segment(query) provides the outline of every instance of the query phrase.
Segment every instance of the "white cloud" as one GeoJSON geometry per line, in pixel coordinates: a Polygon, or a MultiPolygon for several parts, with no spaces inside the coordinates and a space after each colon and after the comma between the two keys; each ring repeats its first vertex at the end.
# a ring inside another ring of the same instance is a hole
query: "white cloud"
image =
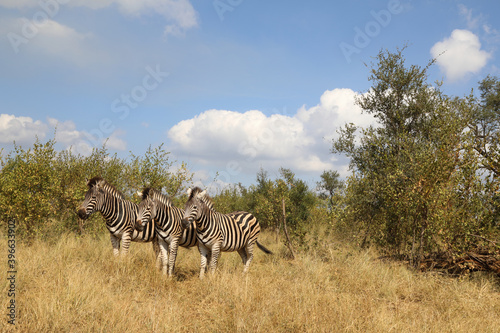
{"type": "Polygon", "coordinates": [[[34,121],[31,117],[17,117],[13,115],[5,114],[0,114],[0,143],[7,144],[11,144],[14,140],[18,144],[23,144],[29,142],[33,142],[37,135],[41,140],[45,137],[49,126],[38,120],[34,121]]]}
{"type": "Polygon", "coordinates": [[[179,35],[183,35],[184,31],[197,26],[198,22],[196,12],[191,4],[189,0],[109,0],[105,1],[97,0],[90,1],[86,0],[80,0],[78,1],[73,1],[71,5],[80,6],[87,6],[94,9],[106,7],[113,4],[117,5],[120,11],[127,15],[143,15],[151,13],[155,13],[164,17],[168,23],[165,28],[165,34],[179,35]]]}
{"type": "Polygon", "coordinates": [[[49,19],[44,25],[40,27],[39,37],[33,39],[32,43],[37,50],[47,55],[56,57],[69,62],[79,65],[84,65],[97,59],[92,53],[86,43],[92,36],[89,34],[82,34],[67,26],[62,25],[49,19]]]}
{"type": "Polygon", "coordinates": [[[346,123],[352,122],[359,126],[367,126],[373,123],[373,117],[366,114],[362,114],[361,108],[354,103],[355,99],[358,94],[350,89],[336,89],[324,92],[320,99],[320,103],[316,106],[307,109],[304,107],[298,110],[296,118],[303,122],[311,136],[315,137],[315,140],[327,139],[330,141],[336,133],[332,130],[332,124],[336,124],[337,127],[342,126],[346,123]]]}
{"type": "Polygon", "coordinates": [[[51,19],[45,19],[41,21],[35,21],[24,18],[6,18],[0,25],[0,32],[6,36],[12,50],[16,53],[22,50],[35,54],[38,56],[43,55],[77,65],[83,66],[98,60],[102,61],[102,56],[92,48],[89,44],[93,36],[91,34],[78,32],[72,28],[61,24],[51,19]]]}
{"type": "Polygon", "coordinates": [[[121,130],[115,130],[107,140],[106,143],[106,147],[110,149],[122,151],[126,150],[127,146],[126,142],[121,138],[119,137],[125,135],[125,131],[121,130]]]}
{"type": "Polygon", "coordinates": [[[493,28],[491,24],[487,20],[486,16],[480,13],[476,15],[473,15],[473,10],[466,7],[465,5],[459,4],[458,7],[460,15],[464,18],[466,25],[468,29],[482,35],[481,36],[481,40],[495,49],[500,41],[500,33],[497,29],[493,28]]]}
{"type": "Polygon", "coordinates": [[[437,59],[437,63],[444,72],[447,78],[451,81],[456,81],[464,78],[467,74],[479,72],[486,64],[491,54],[481,49],[481,44],[478,37],[473,33],[467,30],[456,29],[452,33],[450,37],[436,43],[431,49],[431,55],[437,59]]]}
{"type": "Polygon", "coordinates": [[[63,144],[68,145],[81,139],[82,137],[82,132],[78,131],[74,122],[70,121],[61,122],[54,118],[48,118],[48,123],[50,127],[56,130],[56,141],[63,144]]]}
{"type": "Polygon", "coordinates": [[[479,22],[483,20],[482,16],[480,15],[474,17],[472,13],[472,9],[467,8],[465,5],[461,4],[458,5],[460,15],[465,19],[468,29],[472,30],[477,28],[479,24],[479,22]]]}
{"type": "Polygon", "coordinates": [[[330,154],[331,140],[336,135],[336,129],[349,121],[364,127],[375,122],[371,115],[361,114],[361,109],[354,104],[355,92],[349,89],[336,89],[323,93],[319,104],[311,108],[301,107],[294,116],[275,114],[268,116],[256,109],[242,113],[225,110],[208,110],[190,119],[179,122],[168,131],[168,136],[173,144],[173,152],[182,157],[187,156],[199,163],[226,168],[230,174],[239,172],[243,170],[255,172],[261,167],[276,170],[280,167],[290,168],[295,171],[312,172],[320,172],[326,169],[334,168],[335,156],[330,154]]]}
{"type": "Polygon", "coordinates": [[[51,134],[55,133],[55,137],[56,143],[66,149],[71,148],[73,152],[88,156],[92,151],[93,147],[101,147],[106,141],[106,147],[110,149],[122,151],[126,150],[126,143],[121,137],[126,133],[121,130],[115,130],[108,138],[98,137],[89,132],[77,130],[74,121],[62,121],[52,118],[47,118],[46,122],[39,120],[34,120],[29,117],[18,116],[6,114],[0,114],[0,144],[5,147],[10,147],[14,141],[19,145],[28,146],[33,144],[37,137],[41,140],[46,139],[48,133],[51,134]]]}
{"type": "Polygon", "coordinates": [[[285,156],[291,153],[291,149],[303,146],[309,143],[304,134],[304,127],[297,119],[281,115],[273,115],[268,117],[260,111],[254,110],[243,113],[224,110],[209,110],[191,119],[183,121],[176,125],[168,132],[168,136],[179,145],[180,149],[194,153],[201,157],[213,157],[214,150],[220,156],[232,156],[236,154],[250,159],[257,155],[266,158],[285,156]]]}
{"type": "Polygon", "coordinates": [[[57,14],[62,6],[86,7],[94,10],[98,10],[112,6],[116,6],[121,13],[131,16],[139,16],[154,13],[161,16],[166,20],[167,24],[164,30],[165,34],[170,34],[179,36],[184,34],[185,30],[196,27],[198,24],[197,14],[189,0],[91,0],[54,0],[48,4],[42,7],[41,3],[45,3],[45,1],[31,0],[0,0],[0,6],[8,8],[15,8],[19,9],[30,8],[38,8],[40,12],[48,11],[51,16],[57,14]]]}

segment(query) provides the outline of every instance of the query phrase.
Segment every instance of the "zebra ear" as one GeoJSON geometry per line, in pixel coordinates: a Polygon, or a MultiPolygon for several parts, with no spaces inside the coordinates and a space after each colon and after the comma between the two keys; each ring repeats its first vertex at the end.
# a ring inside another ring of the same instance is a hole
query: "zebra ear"
{"type": "Polygon", "coordinates": [[[203,198],[206,194],[206,190],[205,190],[201,192],[197,195],[197,198],[199,199],[203,198]]]}
{"type": "Polygon", "coordinates": [[[101,182],[99,181],[95,183],[94,188],[102,192],[103,191],[102,189],[101,182]]]}
{"type": "Polygon", "coordinates": [[[188,188],[187,193],[188,197],[190,197],[192,191],[191,188],[188,188]]]}
{"type": "Polygon", "coordinates": [[[140,197],[144,196],[143,195],[143,192],[141,191],[137,191],[136,194],[140,197]]]}

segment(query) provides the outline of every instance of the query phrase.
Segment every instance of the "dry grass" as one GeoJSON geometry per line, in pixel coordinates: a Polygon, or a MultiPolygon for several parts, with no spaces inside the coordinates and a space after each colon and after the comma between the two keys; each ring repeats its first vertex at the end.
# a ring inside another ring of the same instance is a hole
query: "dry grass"
{"type": "MultiPolygon", "coordinates": [[[[271,234],[260,235],[263,243],[276,253],[272,257],[258,251],[247,276],[241,275],[242,265],[237,253],[223,253],[217,274],[200,281],[198,277],[199,255],[196,249],[180,249],[174,278],[169,280],[155,270],[151,244],[132,244],[129,258],[114,259],[107,235],[97,240],[66,235],[54,244],[37,241],[30,246],[17,244],[18,271],[17,282],[17,331],[26,332],[281,332],[498,332],[500,325],[500,303],[499,282],[487,275],[464,279],[454,279],[433,274],[415,273],[396,263],[378,261],[372,251],[356,251],[340,243],[326,244],[292,261],[285,259],[286,248],[275,243],[271,234]]],[[[6,314],[7,300],[6,268],[1,274],[2,288],[1,307],[6,314]]],[[[3,319],[0,324],[0,332],[13,328],[3,319]]],[[[6,249],[6,241],[2,238],[0,248],[6,249]]]]}

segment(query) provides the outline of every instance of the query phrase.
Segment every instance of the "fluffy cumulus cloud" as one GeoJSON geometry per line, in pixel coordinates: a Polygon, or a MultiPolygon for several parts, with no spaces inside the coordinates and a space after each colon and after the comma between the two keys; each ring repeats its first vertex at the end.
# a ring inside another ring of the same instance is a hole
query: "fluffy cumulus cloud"
{"type": "Polygon", "coordinates": [[[41,140],[46,140],[48,135],[56,134],[55,138],[57,143],[65,149],[72,149],[73,152],[85,155],[89,155],[94,147],[101,147],[105,142],[108,149],[118,150],[122,151],[126,149],[126,143],[121,137],[126,133],[120,129],[116,130],[107,138],[101,137],[85,131],[79,131],[73,121],[62,121],[52,118],[47,118],[46,122],[39,120],[34,120],[30,117],[17,116],[8,114],[0,114],[0,145],[9,149],[14,141],[17,145],[28,146],[34,143],[37,137],[41,140]]]}
{"type": "Polygon", "coordinates": [[[336,89],[324,92],[318,105],[308,108],[304,106],[293,116],[280,114],[266,115],[261,111],[253,110],[242,113],[225,110],[208,110],[190,119],[179,122],[167,132],[172,143],[174,152],[180,156],[187,156],[197,162],[222,167],[230,165],[230,169],[239,170],[256,171],[260,167],[275,169],[281,166],[297,171],[318,172],[336,167],[334,156],[330,154],[331,140],[335,135],[337,128],[350,121],[362,126],[374,123],[373,117],[362,113],[359,107],[354,104],[355,92],[349,89],[336,89]]]}
{"type": "Polygon", "coordinates": [[[450,81],[456,81],[464,78],[467,74],[479,72],[486,64],[491,54],[481,49],[481,44],[478,37],[470,31],[457,29],[452,32],[450,37],[436,43],[431,49],[431,55],[436,58],[438,64],[450,81]]]}
{"type": "Polygon", "coordinates": [[[15,141],[16,143],[21,144],[32,142],[37,135],[41,139],[45,137],[49,127],[44,123],[36,119],[36,121],[29,117],[17,117],[13,115],[5,114],[0,114],[0,143],[5,144],[10,144],[15,141]]]}
{"type": "Polygon", "coordinates": [[[305,134],[303,125],[296,119],[281,115],[273,115],[268,117],[260,111],[255,110],[242,113],[223,110],[209,110],[191,119],[183,121],[173,127],[169,132],[169,137],[177,143],[181,149],[196,154],[201,157],[212,157],[214,147],[217,151],[219,156],[226,156],[236,153],[247,158],[257,155],[263,158],[281,157],[289,155],[292,148],[299,148],[309,145],[308,139],[305,134]]]}

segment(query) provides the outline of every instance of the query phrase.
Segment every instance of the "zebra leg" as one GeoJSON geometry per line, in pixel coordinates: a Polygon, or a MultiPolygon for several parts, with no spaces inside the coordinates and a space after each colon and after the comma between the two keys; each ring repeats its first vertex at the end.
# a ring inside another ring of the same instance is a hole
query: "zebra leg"
{"type": "MultiPolygon", "coordinates": [[[[207,259],[208,262],[208,258],[211,258],[212,254],[211,250],[208,250],[207,259]]],[[[204,272],[205,271],[206,274],[208,271],[208,265],[206,265],[205,268],[204,272]]]]}
{"type": "Polygon", "coordinates": [[[162,262],[163,258],[161,250],[159,248],[159,251],[157,255],[155,265],[158,270],[161,270],[162,268],[162,262]]]}
{"type": "Polygon", "coordinates": [[[120,245],[120,239],[112,234],[110,234],[111,244],[112,242],[113,252],[114,256],[118,256],[119,255],[120,245]]]}
{"type": "Polygon", "coordinates": [[[168,245],[166,241],[162,239],[159,239],[159,243],[161,254],[162,263],[161,267],[164,275],[167,275],[168,261],[168,245]]]}
{"type": "Polygon", "coordinates": [[[173,276],[173,272],[174,270],[177,252],[178,250],[179,238],[175,238],[170,244],[170,248],[169,263],[168,276],[171,277],[173,276]]]}
{"type": "Polygon", "coordinates": [[[244,268],[243,273],[249,272],[248,271],[251,262],[253,259],[253,249],[254,243],[248,243],[244,249],[246,250],[246,262],[244,262],[244,268]]]}
{"type": "Polygon", "coordinates": [[[207,258],[210,252],[208,248],[201,244],[201,241],[198,245],[199,250],[201,257],[201,261],[200,276],[199,274],[200,279],[203,279],[204,277],[205,272],[207,269],[207,258]]]}
{"type": "Polygon", "coordinates": [[[154,252],[155,258],[157,258],[160,251],[159,248],[158,241],[157,237],[154,237],[152,241],[153,250],[154,252]]]}
{"type": "Polygon", "coordinates": [[[238,250],[238,254],[239,254],[242,260],[244,266],[245,264],[246,266],[247,258],[246,248],[243,248],[238,250]]]}
{"type": "Polygon", "coordinates": [[[131,233],[129,232],[127,232],[122,235],[121,250],[121,255],[124,256],[128,254],[131,241],[131,233]]]}
{"type": "Polygon", "coordinates": [[[212,251],[210,265],[210,270],[212,274],[214,274],[216,270],[218,260],[220,253],[220,244],[214,244],[212,247],[212,251]]]}
{"type": "Polygon", "coordinates": [[[155,237],[153,241],[153,249],[155,254],[156,262],[155,260],[155,265],[158,270],[161,270],[162,260],[162,253],[159,244],[158,237],[155,237]]]}

